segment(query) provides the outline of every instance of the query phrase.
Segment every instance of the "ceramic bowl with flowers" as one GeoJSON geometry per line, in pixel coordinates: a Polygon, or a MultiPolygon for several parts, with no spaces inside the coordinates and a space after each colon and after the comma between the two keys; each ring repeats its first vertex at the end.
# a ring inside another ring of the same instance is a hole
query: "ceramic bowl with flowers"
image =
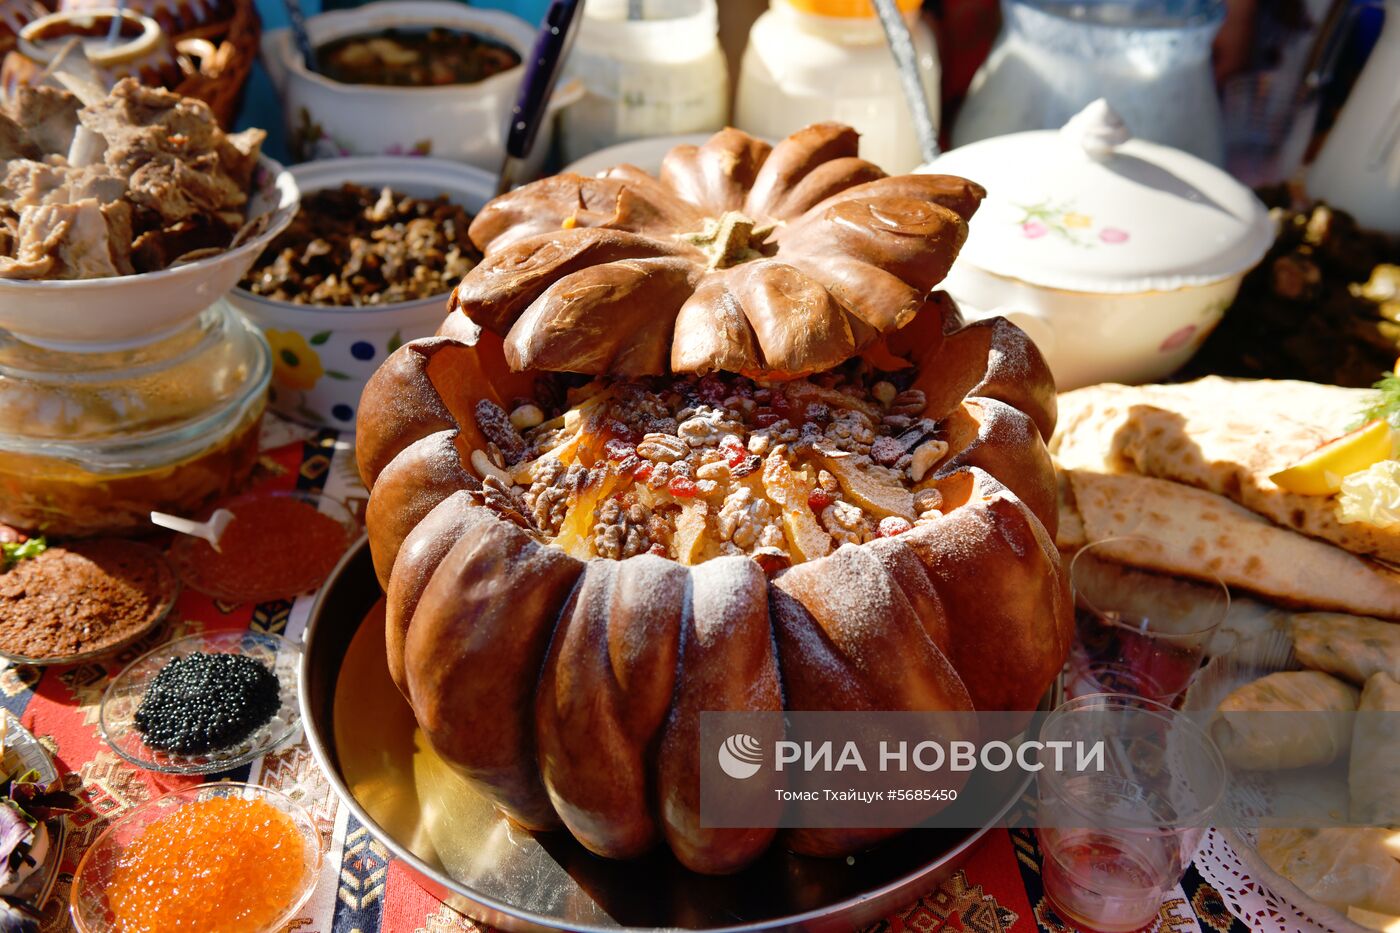
{"type": "Polygon", "coordinates": [[[495,180],[488,172],[463,164],[418,157],[337,158],[303,164],[292,169],[306,206],[283,235],[273,242],[228,299],[263,330],[272,352],[274,366],[270,401],[273,411],[297,421],[319,427],[352,430],[362,387],[387,356],[405,342],[434,334],[444,319],[450,290],[477,258],[465,229],[471,217],[494,193],[495,180]],[[400,254],[380,244],[401,244],[400,254]]]}

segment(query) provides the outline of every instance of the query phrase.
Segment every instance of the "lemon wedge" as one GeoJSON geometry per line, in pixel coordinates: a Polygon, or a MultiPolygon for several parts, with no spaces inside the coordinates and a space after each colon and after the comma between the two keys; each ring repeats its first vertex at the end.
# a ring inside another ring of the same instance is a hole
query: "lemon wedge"
{"type": "Polygon", "coordinates": [[[1378,419],[1324,444],[1293,465],[1269,476],[1273,482],[1286,491],[1304,495],[1328,496],[1337,493],[1345,476],[1367,469],[1375,463],[1389,458],[1392,453],[1391,428],[1386,421],[1378,419]]]}

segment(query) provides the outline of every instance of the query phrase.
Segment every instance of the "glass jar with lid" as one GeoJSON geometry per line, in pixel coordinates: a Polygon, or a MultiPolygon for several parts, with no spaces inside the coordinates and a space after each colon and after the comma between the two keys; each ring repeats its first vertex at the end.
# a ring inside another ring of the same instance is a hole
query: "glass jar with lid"
{"type": "Polygon", "coordinates": [[[583,8],[577,39],[567,63],[567,74],[582,81],[585,91],[583,98],[561,112],[561,142],[565,160],[571,162],[605,147],[640,138],[719,131],[726,123],[729,99],[729,80],[726,62],[718,40],[719,16],[716,0],[590,0],[583,8]]]}
{"type": "Polygon", "coordinates": [[[77,353],[41,348],[0,330],[0,521],[28,531],[59,536],[133,533],[149,528],[150,510],[192,514],[245,482],[256,462],[271,370],[271,354],[261,334],[222,299],[174,334],[141,346],[77,353]]]}

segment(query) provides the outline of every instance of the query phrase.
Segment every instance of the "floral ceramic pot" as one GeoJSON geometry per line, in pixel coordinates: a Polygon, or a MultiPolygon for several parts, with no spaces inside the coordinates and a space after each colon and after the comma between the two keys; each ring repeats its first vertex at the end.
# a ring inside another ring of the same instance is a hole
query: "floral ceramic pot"
{"type": "MultiPolygon", "coordinates": [[[[272,350],[273,366],[270,406],[273,411],[304,424],[352,431],[363,385],[390,353],[409,340],[433,335],[446,316],[448,293],[419,300],[361,308],[306,305],[268,299],[235,287],[228,300],[262,329],[272,350]]],[[[401,157],[335,159],[302,164],[289,170],[301,191],[315,191],[349,182],[373,188],[388,186],[398,193],[425,198],[443,195],[474,213],[494,194],[495,178],[478,168],[443,160],[401,157]]]]}
{"type": "Polygon", "coordinates": [[[363,385],[389,354],[409,340],[433,334],[446,314],[446,295],[428,302],[406,303],[369,310],[333,309],[310,310],[241,293],[235,303],[261,327],[272,351],[273,371],[269,400],[271,409],[297,422],[352,431],[363,385]]]}
{"type": "MultiPolygon", "coordinates": [[[[525,69],[522,63],[476,83],[421,87],[405,87],[342,83],[308,70],[288,28],[266,32],[261,40],[262,59],[280,93],[291,141],[300,158],[323,159],[345,156],[420,155],[461,161],[499,172],[511,113],[525,69]]],[[[332,11],[308,18],[306,25],[311,44],[318,47],[338,39],[393,29],[408,30],[440,27],[478,34],[513,48],[523,59],[528,56],[538,30],[512,14],[444,0],[383,0],[352,9],[332,11]]],[[[538,171],[551,147],[552,121],[545,122],[522,177],[530,177],[538,171]]],[[[582,89],[561,85],[549,104],[553,111],[577,99],[582,89]]]]}
{"type": "Polygon", "coordinates": [[[935,160],[926,170],[976,178],[989,193],[970,225],[968,241],[943,285],[970,318],[1004,316],[1014,321],[1035,340],[1050,365],[1060,391],[1101,382],[1139,383],[1159,380],[1185,365],[1230,306],[1245,274],[1261,260],[1276,235],[1264,206],[1250,190],[1210,163],[1178,150],[1132,138],[1120,118],[1100,99],[1060,129],[1009,134],[960,147],[935,160]]]}

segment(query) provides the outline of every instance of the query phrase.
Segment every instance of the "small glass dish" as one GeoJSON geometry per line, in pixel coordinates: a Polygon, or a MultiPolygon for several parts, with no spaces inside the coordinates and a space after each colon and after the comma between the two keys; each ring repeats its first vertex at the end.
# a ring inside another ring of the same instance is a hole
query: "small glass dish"
{"type": "MultiPolygon", "coordinates": [[[[229,603],[254,603],[293,597],[317,589],[326,579],[359,533],[358,525],[345,503],[331,496],[299,490],[252,492],[217,505],[197,517],[201,521],[207,521],[215,508],[228,508],[237,515],[240,506],[261,501],[289,500],[309,505],[341,527],[344,533],[343,541],[334,557],[318,561],[292,547],[283,547],[287,552],[281,561],[274,561],[279,568],[302,571],[284,585],[250,586],[243,582],[211,575],[210,568],[200,566],[213,555],[212,548],[204,539],[188,535],[177,535],[169,550],[169,555],[176,572],[186,585],[217,600],[229,603]]],[[[275,542],[267,544],[262,555],[270,560],[278,546],[275,542]]],[[[226,548],[233,526],[239,520],[235,518],[222,540],[226,548]]],[[[233,551],[220,555],[226,560],[233,551]]]]}
{"type": "Polygon", "coordinates": [[[179,774],[205,774],[221,772],[250,762],[290,739],[300,727],[297,694],[301,647],[277,635],[246,631],[227,631],[188,636],[163,645],[138,658],[109,683],[99,709],[99,725],[103,738],[120,757],[138,767],[152,771],[179,774]],[[197,652],[242,654],[266,664],[278,678],[280,706],[271,719],[240,744],[198,755],[169,752],[149,747],[135,724],[135,714],[152,680],[169,661],[197,652]]]}
{"type": "Polygon", "coordinates": [[[219,797],[259,800],[271,805],[291,818],[304,844],[303,878],[276,921],[265,926],[259,933],[281,930],[307,902],[316,886],[323,858],[322,836],[311,815],[305,808],[278,791],[246,783],[218,782],[178,790],[140,805],[108,826],[86,851],[78,865],[70,890],[70,909],[72,920],[79,933],[116,933],[119,928],[107,898],[107,890],[126,850],[154,823],[188,804],[219,797]]]}
{"type": "MultiPolygon", "coordinates": [[[[111,656],[138,643],[163,627],[180,594],[181,586],[179,577],[164,554],[154,547],[140,542],[121,540],[122,547],[128,554],[141,553],[160,569],[166,584],[163,597],[143,624],[117,640],[90,650],[70,655],[36,658],[0,649],[0,658],[12,663],[39,667],[73,665],[111,656]]],[[[107,539],[90,539],[90,541],[101,541],[107,539]]]]}

